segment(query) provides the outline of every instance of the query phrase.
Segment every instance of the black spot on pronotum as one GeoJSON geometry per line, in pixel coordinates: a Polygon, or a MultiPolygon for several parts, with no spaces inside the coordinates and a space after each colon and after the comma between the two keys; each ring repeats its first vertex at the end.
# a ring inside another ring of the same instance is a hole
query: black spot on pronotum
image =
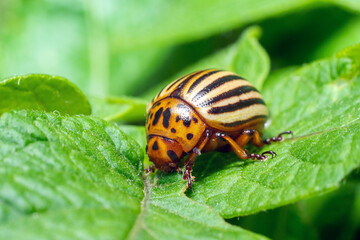
{"type": "Polygon", "coordinates": [[[193,134],[189,133],[190,134],[186,134],[188,135],[186,136],[188,140],[191,140],[193,138],[193,134]]]}
{"type": "Polygon", "coordinates": [[[171,114],[170,108],[167,108],[163,113],[163,126],[166,128],[170,127],[169,126],[169,122],[171,114]]]}
{"type": "Polygon", "coordinates": [[[176,117],[176,122],[179,122],[181,118],[179,115],[176,117]]]}
{"type": "Polygon", "coordinates": [[[198,119],[194,117],[191,119],[195,122],[193,123],[197,123],[198,121],[198,119]]]}
{"type": "Polygon", "coordinates": [[[189,117],[183,117],[183,124],[185,127],[189,127],[191,123],[191,121],[189,117]]]}
{"type": "Polygon", "coordinates": [[[171,132],[174,133],[176,133],[176,129],[172,128],[171,127],[171,132]]]}
{"type": "Polygon", "coordinates": [[[169,150],[168,149],[167,154],[172,161],[174,162],[178,162],[179,160],[179,159],[175,152],[171,150],[169,150]]]}
{"type": "Polygon", "coordinates": [[[155,116],[153,120],[152,125],[156,125],[163,111],[163,110],[162,106],[155,114],[155,116]]]}
{"type": "Polygon", "coordinates": [[[157,142],[158,141],[155,141],[152,147],[153,150],[158,150],[159,148],[157,142]]]}

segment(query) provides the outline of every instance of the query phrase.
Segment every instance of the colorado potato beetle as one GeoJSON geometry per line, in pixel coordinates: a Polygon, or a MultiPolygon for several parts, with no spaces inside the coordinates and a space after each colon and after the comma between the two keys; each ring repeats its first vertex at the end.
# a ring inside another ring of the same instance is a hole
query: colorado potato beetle
{"type": "Polygon", "coordinates": [[[265,144],[282,141],[284,134],[292,134],[292,131],[286,131],[272,138],[261,140],[262,131],[269,114],[268,110],[261,95],[253,85],[241,77],[231,72],[215,69],[209,69],[192,73],[177,79],[161,90],[147,107],[147,117],[146,126],[147,144],[146,149],[149,159],[156,165],[150,167],[147,172],[157,169],[167,172],[177,171],[182,173],[179,163],[183,157],[188,156],[185,162],[185,171],[183,177],[188,183],[190,188],[194,179],[191,174],[195,158],[202,153],[219,149],[229,146],[241,159],[266,160],[270,156],[277,155],[272,151],[267,151],[260,154],[249,153],[243,147],[251,141],[256,147],[261,147],[265,144]]]}

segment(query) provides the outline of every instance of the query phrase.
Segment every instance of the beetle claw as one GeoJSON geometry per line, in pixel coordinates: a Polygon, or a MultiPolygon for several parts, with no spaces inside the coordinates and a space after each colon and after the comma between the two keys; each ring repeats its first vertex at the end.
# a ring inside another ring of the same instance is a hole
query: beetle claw
{"type": "Polygon", "coordinates": [[[155,172],[156,168],[155,165],[151,165],[150,167],[144,170],[145,172],[145,174],[149,174],[151,172],[155,172]]]}
{"type": "Polygon", "coordinates": [[[266,154],[270,154],[272,159],[275,155],[276,156],[278,155],[273,151],[267,151],[265,152],[264,152],[260,155],[267,157],[266,154]]]}
{"type": "Polygon", "coordinates": [[[271,144],[273,142],[280,142],[284,140],[283,135],[290,134],[293,136],[293,132],[289,130],[287,131],[285,131],[281,133],[276,137],[269,138],[264,140],[263,143],[266,144],[271,144]]]}
{"type": "Polygon", "coordinates": [[[190,166],[186,166],[186,169],[184,173],[183,178],[185,181],[186,179],[188,183],[187,184],[187,188],[191,188],[192,186],[192,182],[195,181],[195,177],[191,175],[191,172],[192,170],[190,166]]]}
{"type": "Polygon", "coordinates": [[[272,158],[278,155],[275,152],[271,151],[267,151],[260,154],[256,154],[254,153],[248,154],[248,158],[254,160],[264,161],[268,159],[268,156],[265,154],[270,154],[272,158]]]}

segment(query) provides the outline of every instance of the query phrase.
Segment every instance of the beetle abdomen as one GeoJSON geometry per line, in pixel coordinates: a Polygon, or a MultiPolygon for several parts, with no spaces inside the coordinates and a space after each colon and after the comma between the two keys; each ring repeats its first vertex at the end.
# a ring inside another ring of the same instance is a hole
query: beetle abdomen
{"type": "Polygon", "coordinates": [[[234,131],[250,126],[255,129],[262,127],[268,116],[268,110],[264,102],[262,97],[252,84],[239,76],[231,72],[213,69],[192,73],[176,80],[164,88],[155,98],[152,102],[156,102],[167,97],[179,98],[185,101],[197,111],[202,117],[205,122],[210,126],[217,129],[227,131],[234,131]]]}

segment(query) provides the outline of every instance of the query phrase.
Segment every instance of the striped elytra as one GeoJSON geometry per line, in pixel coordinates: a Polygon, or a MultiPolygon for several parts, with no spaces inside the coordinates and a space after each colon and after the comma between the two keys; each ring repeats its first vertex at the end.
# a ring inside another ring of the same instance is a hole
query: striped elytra
{"type": "Polygon", "coordinates": [[[154,104],[165,98],[178,98],[185,102],[194,110],[199,113],[203,120],[211,127],[225,131],[232,131],[242,129],[246,126],[256,123],[263,124],[266,120],[268,115],[268,111],[261,95],[252,84],[241,77],[231,72],[212,69],[192,73],[176,80],[167,86],[155,96],[151,104],[154,104]]]}
{"type": "MultiPolygon", "coordinates": [[[[269,113],[261,94],[250,82],[232,72],[214,69],[193,72],[178,79],[163,88],[154,98],[147,108],[146,132],[147,136],[147,151],[150,160],[154,163],[156,168],[168,172],[176,170],[181,171],[179,164],[181,159],[186,156],[184,178],[190,187],[194,178],[190,173],[196,157],[203,152],[226,148],[229,145],[239,157],[243,159],[249,158],[263,160],[267,158],[264,154],[248,154],[244,147],[248,142],[252,142],[255,146],[261,146],[275,141],[282,141],[281,134],[276,140],[267,139],[268,143],[261,141],[262,130],[269,113]]],[[[271,151],[265,153],[273,155],[271,151]]]]}

